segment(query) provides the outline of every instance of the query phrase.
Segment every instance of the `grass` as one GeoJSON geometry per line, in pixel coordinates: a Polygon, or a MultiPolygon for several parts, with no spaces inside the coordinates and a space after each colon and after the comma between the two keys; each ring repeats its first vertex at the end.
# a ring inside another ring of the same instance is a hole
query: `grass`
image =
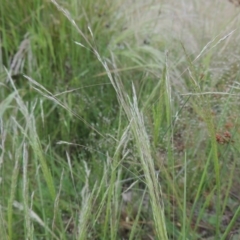
{"type": "Polygon", "coordinates": [[[170,1],[163,3],[153,0],[147,2],[97,1],[43,1],[37,0],[33,2],[18,0],[14,5],[5,1],[0,8],[0,185],[0,225],[1,239],[172,239],[238,239],[240,235],[239,228],[239,137],[239,52],[239,9],[227,1],[170,1]]]}

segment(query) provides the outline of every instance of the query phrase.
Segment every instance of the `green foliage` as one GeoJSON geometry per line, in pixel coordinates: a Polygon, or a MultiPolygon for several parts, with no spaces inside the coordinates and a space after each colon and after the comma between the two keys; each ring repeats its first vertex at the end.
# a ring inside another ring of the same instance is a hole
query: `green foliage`
{"type": "MultiPolygon", "coordinates": [[[[0,226],[1,239],[105,239],[228,239],[238,229],[239,205],[239,120],[238,94],[239,86],[239,57],[234,56],[239,33],[226,28],[235,24],[232,16],[228,21],[221,18],[213,31],[186,16],[188,10],[184,7],[180,13],[182,5],[172,9],[169,2],[159,6],[159,1],[152,0],[147,3],[114,1],[76,1],[16,0],[13,5],[11,1],[2,1],[0,11],[0,226]],[[182,20],[175,23],[169,15],[171,9],[182,20]],[[184,33],[178,34],[180,23],[184,24],[184,33]],[[206,36],[202,37],[199,29],[203,30],[206,36]]],[[[193,15],[203,11],[204,19],[209,19],[204,5],[189,2],[193,15]]]]}

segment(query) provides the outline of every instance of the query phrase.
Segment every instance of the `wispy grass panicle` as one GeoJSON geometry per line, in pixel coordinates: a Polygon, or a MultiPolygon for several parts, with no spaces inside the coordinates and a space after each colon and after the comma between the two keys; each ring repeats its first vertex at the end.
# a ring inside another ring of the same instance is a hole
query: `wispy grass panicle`
{"type": "Polygon", "coordinates": [[[239,9],[226,0],[207,1],[203,0],[161,1],[106,0],[70,1],[15,0],[13,5],[11,1],[2,1],[0,9],[0,223],[0,240],[37,239],[102,239],[106,240],[129,239],[239,239],[239,193],[240,171],[238,161],[240,154],[238,144],[240,140],[239,105],[239,9]]]}

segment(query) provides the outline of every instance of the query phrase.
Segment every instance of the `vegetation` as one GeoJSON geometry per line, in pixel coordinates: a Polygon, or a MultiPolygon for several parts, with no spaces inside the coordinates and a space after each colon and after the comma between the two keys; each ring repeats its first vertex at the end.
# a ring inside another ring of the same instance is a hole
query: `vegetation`
{"type": "Polygon", "coordinates": [[[240,151],[238,144],[240,140],[239,119],[239,53],[239,9],[227,1],[170,1],[160,4],[158,0],[144,1],[94,1],[16,0],[14,4],[9,1],[1,2],[0,15],[0,226],[1,239],[97,239],[107,240],[122,239],[209,239],[239,239],[240,209],[239,205],[240,167],[239,163],[240,151]]]}

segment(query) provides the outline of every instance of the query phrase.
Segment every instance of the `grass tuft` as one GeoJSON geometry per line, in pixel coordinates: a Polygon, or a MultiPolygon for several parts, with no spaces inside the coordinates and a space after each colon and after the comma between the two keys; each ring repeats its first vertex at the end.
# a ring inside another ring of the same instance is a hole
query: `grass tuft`
{"type": "Polygon", "coordinates": [[[239,8],[230,1],[192,1],[188,0],[160,2],[156,0],[147,1],[44,1],[16,0],[14,4],[4,0],[0,9],[0,224],[1,239],[102,239],[106,240],[129,239],[239,239],[239,155],[239,52],[239,8]]]}

